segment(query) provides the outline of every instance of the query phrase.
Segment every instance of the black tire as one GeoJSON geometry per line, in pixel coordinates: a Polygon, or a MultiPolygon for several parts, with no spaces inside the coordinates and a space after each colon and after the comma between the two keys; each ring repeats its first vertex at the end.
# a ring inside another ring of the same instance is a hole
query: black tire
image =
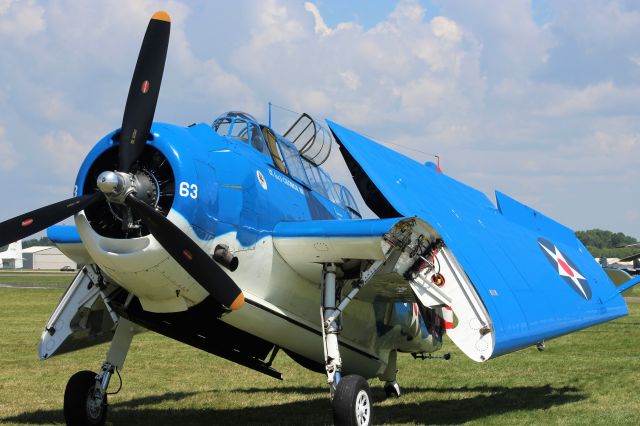
{"type": "Polygon", "coordinates": [[[338,384],[334,395],[333,402],[334,424],[337,426],[367,426],[372,424],[372,399],[370,389],[367,382],[363,377],[355,375],[350,375],[342,378],[338,384]]]}
{"type": "Polygon", "coordinates": [[[399,398],[401,393],[399,386],[394,382],[395,383],[389,383],[385,384],[384,388],[385,394],[387,398],[399,398]]]}
{"type": "Polygon", "coordinates": [[[67,425],[72,426],[89,425],[96,426],[104,426],[107,414],[107,396],[105,395],[102,401],[99,405],[90,408],[88,404],[90,394],[94,391],[96,373],[89,371],[79,371],[70,378],[65,388],[64,401],[64,417],[67,425]]]}

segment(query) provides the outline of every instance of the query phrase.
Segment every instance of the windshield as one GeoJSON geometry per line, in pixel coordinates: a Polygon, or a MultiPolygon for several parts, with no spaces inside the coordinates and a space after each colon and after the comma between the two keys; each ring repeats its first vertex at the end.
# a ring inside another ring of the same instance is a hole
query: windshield
{"type": "Polygon", "coordinates": [[[249,144],[258,151],[268,156],[270,155],[269,151],[259,126],[255,120],[251,115],[245,113],[232,111],[224,114],[215,120],[212,125],[213,129],[221,136],[229,137],[249,144]]]}

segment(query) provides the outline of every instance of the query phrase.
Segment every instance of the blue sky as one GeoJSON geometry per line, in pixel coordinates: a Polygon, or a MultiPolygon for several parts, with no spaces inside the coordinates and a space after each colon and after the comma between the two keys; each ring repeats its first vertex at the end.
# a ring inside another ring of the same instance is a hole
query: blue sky
{"type": "MultiPolygon", "coordinates": [[[[76,172],[85,154],[101,136],[120,125],[130,78],[147,21],[155,10],[166,9],[173,16],[172,37],[156,119],[181,124],[212,120],[224,110],[244,109],[265,120],[268,101],[321,118],[325,117],[382,140],[442,156],[444,172],[491,195],[495,188],[529,204],[574,229],[604,228],[640,237],[640,211],[638,153],[640,146],[640,3],[621,0],[512,1],[448,0],[355,1],[319,0],[312,2],[281,0],[219,2],[199,1],[142,1],[0,0],[0,179],[5,183],[0,213],[3,218],[70,196],[76,172]]],[[[349,179],[339,155],[327,165],[338,181],[349,179]]],[[[407,150],[403,152],[421,161],[430,160],[427,155],[407,150]]],[[[292,118],[283,112],[276,112],[281,124],[292,118]]]]}

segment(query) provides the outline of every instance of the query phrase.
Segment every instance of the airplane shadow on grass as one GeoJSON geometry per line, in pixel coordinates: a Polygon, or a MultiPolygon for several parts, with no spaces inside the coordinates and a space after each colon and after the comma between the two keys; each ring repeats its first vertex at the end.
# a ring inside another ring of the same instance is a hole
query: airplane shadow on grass
{"type": "MultiPolygon", "coordinates": [[[[374,419],[377,424],[405,422],[424,424],[457,424],[509,412],[523,410],[543,410],[556,406],[584,400],[588,397],[576,387],[556,387],[547,385],[543,386],[512,387],[492,386],[436,388],[403,388],[403,396],[389,404],[380,404],[385,398],[383,390],[377,387],[372,389],[374,404],[374,419]],[[424,392],[438,393],[442,398],[412,403],[413,398],[424,392]],[[446,399],[449,393],[473,393],[473,396],[451,399],[446,399]]],[[[332,414],[325,387],[284,387],[267,389],[236,389],[229,392],[245,394],[238,398],[240,406],[252,394],[273,394],[273,400],[277,400],[279,395],[301,394],[305,400],[272,405],[232,408],[191,409],[144,408],[145,406],[177,401],[205,393],[215,393],[228,391],[190,392],[174,392],[137,398],[126,401],[114,401],[110,404],[108,422],[114,424],[159,425],[264,424],[331,424],[332,414]]],[[[63,422],[62,410],[39,410],[1,419],[0,422],[39,424],[46,424],[63,422]]]]}

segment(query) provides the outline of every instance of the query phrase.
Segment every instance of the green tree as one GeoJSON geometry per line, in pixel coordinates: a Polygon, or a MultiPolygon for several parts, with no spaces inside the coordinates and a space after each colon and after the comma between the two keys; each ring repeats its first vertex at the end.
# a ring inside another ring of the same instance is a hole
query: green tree
{"type": "Polygon", "coordinates": [[[636,238],[624,234],[620,232],[614,233],[610,231],[598,229],[592,229],[584,231],[577,231],[576,235],[587,248],[594,257],[598,257],[621,258],[632,255],[640,251],[640,247],[621,247],[623,246],[637,242],[636,238]]]}
{"type": "MultiPolygon", "coordinates": [[[[26,248],[34,246],[53,246],[54,244],[48,237],[44,236],[40,238],[39,239],[35,238],[28,240],[23,240],[22,243],[22,248],[26,248]]],[[[5,251],[8,249],[8,245],[7,245],[0,247],[0,252],[5,251]]]]}

